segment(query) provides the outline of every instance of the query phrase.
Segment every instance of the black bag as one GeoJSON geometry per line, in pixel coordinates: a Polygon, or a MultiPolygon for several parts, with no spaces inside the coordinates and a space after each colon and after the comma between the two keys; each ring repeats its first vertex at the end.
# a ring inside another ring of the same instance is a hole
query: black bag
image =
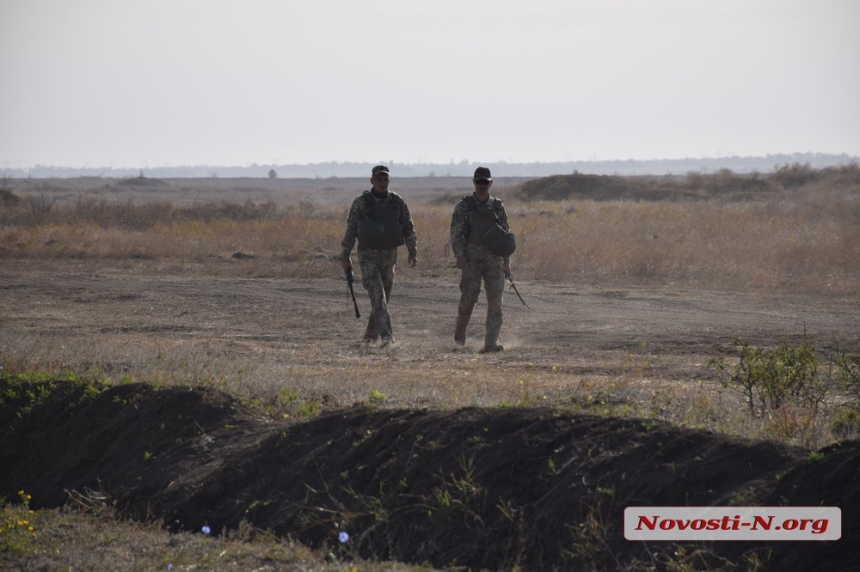
{"type": "Polygon", "coordinates": [[[503,257],[508,257],[516,251],[516,239],[514,234],[507,231],[498,224],[494,224],[483,236],[483,241],[485,245],[493,254],[503,257]]]}

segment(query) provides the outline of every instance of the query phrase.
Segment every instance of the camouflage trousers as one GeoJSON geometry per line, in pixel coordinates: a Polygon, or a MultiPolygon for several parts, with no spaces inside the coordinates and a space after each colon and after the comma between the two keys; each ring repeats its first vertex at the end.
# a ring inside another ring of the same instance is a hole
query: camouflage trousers
{"type": "Polygon", "coordinates": [[[464,334],[471,317],[472,312],[480,294],[482,281],[485,289],[488,307],[486,320],[485,347],[491,347],[497,344],[502,324],[503,318],[502,306],[505,280],[502,258],[488,253],[483,248],[470,245],[467,248],[467,259],[466,266],[462,271],[460,285],[461,296],[458,307],[458,314],[455,335],[464,334]]]}
{"type": "Polygon", "coordinates": [[[380,337],[384,340],[394,340],[388,306],[394,281],[397,256],[397,248],[390,249],[358,249],[359,264],[362,284],[369,294],[372,309],[364,336],[365,339],[375,340],[380,337]]]}

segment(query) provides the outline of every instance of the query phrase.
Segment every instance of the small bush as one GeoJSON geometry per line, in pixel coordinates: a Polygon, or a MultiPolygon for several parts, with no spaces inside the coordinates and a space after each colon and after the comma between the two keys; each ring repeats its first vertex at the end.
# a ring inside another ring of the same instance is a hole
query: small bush
{"type": "Polygon", "coordinates": [[[20,198],[12,192],[12,190],[0,187],[0,205],[7,207],[14,207],[18,205],[20,201],[20,198]]]}
{"type": "Polygon", "coordinates": [[[841,438],[848,438],[857,435],[860,431],[860,411],[853,409],[844,409],[834,419],[831,424],[831,430],[833,434],[841,438]]]}
{"type": "Polygon", "coordinates": [[[843,389],[847,391],[854,399],[853,405],[855,409],[860,410],[860,355],[853,355],[841,349],[836,351],[833,357],[833,361],[838,368],[840,379],[843,389]]]}
{"type": "Polygon", "coordinates": [[[820,173],[808,163],[802,164],[796,163],[788,165],[777,166],[771,178],[786,188],[799,187],[818,179],[820,173]]]}
{"type": "Polygon", "coordinates": [[[763,417],[769,413],[780,411],[783,406],[790,404],[817,411],[819,405],[823,404],[830,385],[826,380],[819,376],[819,359],[815,350],[805,338],[796,346],[785,341],[775,349],[754,347],[741,338],[735,339],[735,345],[740,346],[740,361],[731,369],[722,358],[711,359],[708,367],[715,368],[724,375],[722,386],[741,392],[746,398],[751,414],[763,417]]]}

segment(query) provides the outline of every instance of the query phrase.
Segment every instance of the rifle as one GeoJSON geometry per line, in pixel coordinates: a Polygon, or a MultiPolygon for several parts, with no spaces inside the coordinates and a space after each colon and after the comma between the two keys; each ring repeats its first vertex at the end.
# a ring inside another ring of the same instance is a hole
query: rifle
{"type": "Polygon", "coordinates": [[[524,305],[528,308],[530,309],[528,305],[524,300],[518,291],[517,287],[516,286],[513,281],[512,277],[508,274],[507,278],[512,288],[515,292],[522,303],[524,305]]]}
{"type": "Polygon", "coordinates": [[[353,284],[355,280],[352,268],[345,270],[348,287],[354,306],[356,319],[360,318],[360,314],[354,292],[353,284]]]}

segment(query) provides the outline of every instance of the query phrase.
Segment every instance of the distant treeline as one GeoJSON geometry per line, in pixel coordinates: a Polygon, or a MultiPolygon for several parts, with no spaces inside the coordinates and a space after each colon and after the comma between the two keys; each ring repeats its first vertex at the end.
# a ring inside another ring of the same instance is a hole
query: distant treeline
{"type": "MultiPolygon", "coordinates": [[[[637,160],[625,160],[512,163],[502,161],[494,162],[423,163],[419,164],[389,163],[393,177],[471,176],[478,165],[489,166],[495,176],[540,177],[578,172],[601,175],[677,175],[693,172],[707,173],[725,169],[738,173],[769,173],[777,166],[789,164],[807,164],[814,169],[860,162],[860,158],[844,154],[794,153],[744,157],[700,158],[637,160]]],[[[46,178],[93,177],[124,178],[138,176],[165,178],[267,178],[271,177],[290,178],[339,178],[368,176],[374,163],[358,162],[326,162],[307,164],[253,164],[249,166],[212,166],[206,165],[136,168],[80,168],[37,165],[26,169],[3,169],[4,176],[18,178],[46,178]]]]}

